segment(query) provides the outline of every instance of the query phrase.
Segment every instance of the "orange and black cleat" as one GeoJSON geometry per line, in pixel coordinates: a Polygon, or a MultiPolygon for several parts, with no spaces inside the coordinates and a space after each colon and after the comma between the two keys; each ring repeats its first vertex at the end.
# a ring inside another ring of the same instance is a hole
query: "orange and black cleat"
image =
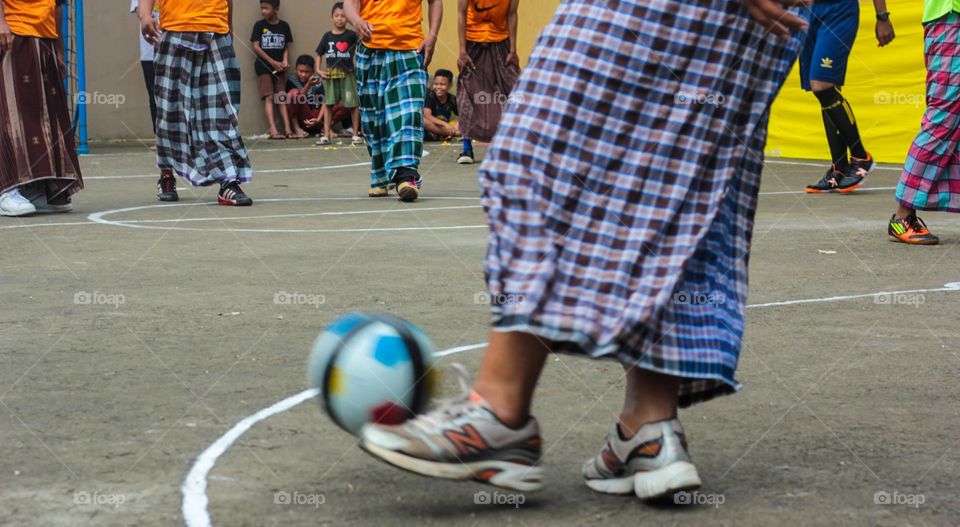
{"type": "Polygon", "coordinates": [[[904,218],[897,219],[895,215],[891,218],[888,227],[888,233],[892,240],[898,242],[916,245],[935,245],[939,244],[939,238],[930,233],[925,224],[918,216],[912,214],[904,218]]]}

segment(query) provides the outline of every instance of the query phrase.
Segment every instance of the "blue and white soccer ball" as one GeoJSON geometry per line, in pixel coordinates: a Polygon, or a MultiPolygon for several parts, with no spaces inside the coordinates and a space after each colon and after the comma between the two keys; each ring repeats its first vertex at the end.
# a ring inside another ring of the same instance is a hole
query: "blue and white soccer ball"
{"type": "Polygon", "coordinates": [[[435,346],[429,337],[415,325],[391,315],[350,313],[331,323],[313,344],[308,367],[308,381],[310,386],[319,390],[319,401],[333,421],[347,432],[357,435],[365,423],[398,424],[423,411],[433,395],[437,381],[434,366],[435,346]]]}

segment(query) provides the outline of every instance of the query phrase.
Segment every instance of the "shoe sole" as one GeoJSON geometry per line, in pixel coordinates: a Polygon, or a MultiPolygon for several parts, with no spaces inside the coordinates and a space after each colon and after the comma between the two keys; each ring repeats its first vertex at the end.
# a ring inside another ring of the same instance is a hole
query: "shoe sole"
{"type": "Polygon", "coordinates": [[[36,212],[39,214],[50,214],[67,213],[75,211],[71,204],[69,207],[65,206],[62,208],[38,208],[36,212]]]}
{"type": "Polygon", "coordinates": [[[229,201],[218,197],[218,204],[224,206],[236,206],[240,207],[247,206],[252,206],[253,202],[251,201],[243,203],[229,201]]]}
{"type": "Polygon", "coordinates": [[[158,196],[159,201],[166,202],[175,202],[179,201],[179,197],[178,196],[168,197],[163,197],[159,195],[158,196]]]}
{"type": "Polygon", "coordinates": [[[699,489],[702,483],[694,465],[688,462],[678,461],[667,466],[653,471],[637,473],[631,476],[621,478],[586,480],[586,485],[593,490],[603,493],[618,495],[628,495],[632,494],[643,500],[660,500],[682,491],[688,492],[699,489]]]}
{"type": "Polygon", "coordinates": [[[892,235],[888,235],[891,242],[901,243],[909,245],[921,245],[928,246],[939,245],[939,240],[929,240],[914,242],[904,240],[898,237],[892,235]]]}
{"type": "Polygon", "coordinates": [[[457,164],[462,165],[470,165],[474,164],[474,161],[472,160],[464,160],[466,161],[461,160],[457,160],[457,164]]]}
{"type": "Polygon", "coordinates": [[[416,201],[419,197],[419,193],[415,187],[407,187],[403,189],[398,191],[399,200],[405,202],[412,202],[416,201]]]}
{"type": "Polygon", "coordinates": [[[831,193],[836,191],[833,189],[827,190],[823,190],[808,188],[806,188],[805,191],[807,193],[831,193]]]}
{"type": "Polygon", "coordinates": [[[849,187],[841,189],[839,188],[835,190],[836,192],[841,193],[849,193],[855,191],[859,189],[863,186],[863,182],[861,182],[849,187]]]}
{"type": "Polygon", "coordinates": [[[0,216],[11,217],[20,217],[29,215],[37,213],[36,209],[30,211],[16,212],[16,213],[4,211],[0,211],[0,216]]]}
{"type": "Polygon", "coordinates": [[[395,467],[420,475],[444,479],[465,481],[470,480],[520,492],[532,492],[542,489],[543,468],[502,461],[482,461],[470,463],[440,463],[416,458],[383,448],[363,440],[360,444],[361,448],[375,457],[395,467]]]}

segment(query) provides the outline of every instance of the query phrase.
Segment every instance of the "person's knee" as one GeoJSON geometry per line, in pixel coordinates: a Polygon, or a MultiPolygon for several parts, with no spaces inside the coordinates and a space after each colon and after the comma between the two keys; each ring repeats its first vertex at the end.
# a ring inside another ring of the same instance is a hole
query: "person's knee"
{"type": "Polygon", "coordinates": [[[811,80],[810,83],[811,90],[816,94],[816,93],[828,90],[835,88],[835,84],[829,82],[823,81],[811,80]]]}

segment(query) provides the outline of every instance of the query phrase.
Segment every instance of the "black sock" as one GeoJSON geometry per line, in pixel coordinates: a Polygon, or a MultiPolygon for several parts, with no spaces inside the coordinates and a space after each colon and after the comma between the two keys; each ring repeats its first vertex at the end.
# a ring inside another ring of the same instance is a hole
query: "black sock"
{"type": "Polygon", "coordinates": [[[418,179],[419,173],[415,170],[411,168],[407,167],[400,167],[396,172],[393,178],[393,182],[397,185],[399,185],[404,182],[409,182],[413,183],[418,179]]]}
{"type": "Polygon", "coordinates": [[[825,90],[813,93],[820,102],[823,111],[829,118],[837,129],[849,149],[852,156],[861,159],[867,159],[867,154],[863,146],[853,113],[848,101],[844,98],[835,86],[825,90]]]}
{"type": "Polygon", "coordinates": [[[847,151],[847,146],[833,122],[825,112],[822,112],[823,121],[829,147],[831,154],[832,163],[837,171],[843,172],[847,169],[849,162],[847,151]]]}

